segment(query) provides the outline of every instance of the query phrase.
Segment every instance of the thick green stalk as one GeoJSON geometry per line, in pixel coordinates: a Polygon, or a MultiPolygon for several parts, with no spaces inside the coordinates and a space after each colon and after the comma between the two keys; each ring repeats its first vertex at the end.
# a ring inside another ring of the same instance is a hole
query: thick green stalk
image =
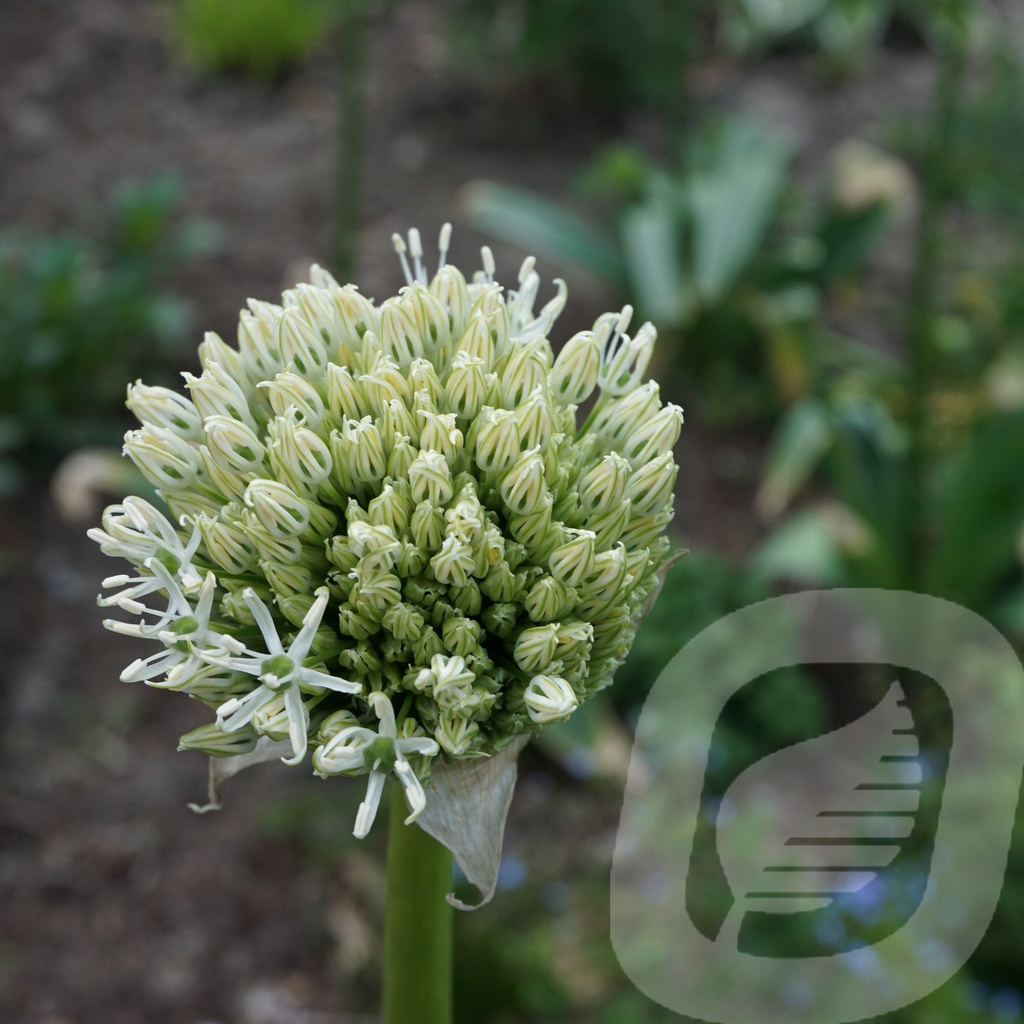
{"type": "MultiPolygon", "coordinates": [[[[909,443],[904,528],[907,585],[912,588],[921,587],[927,547],[926,521],[929,469],[928,434],[928,407],[933,388],[933,340],[939,272],[944,189],[953,138],[953,130],[964,83],[967,46],[966,34],[953,29],[945,38],[941,50],[939,74],[924,158],[924,172],[915,242],[909,302],[909,443]]],[[[963,0],[948,0],[946,7],[954,12],[962,8],[963,0]]]]}
{"type": "Polygon", "coordinates": [[[338,0],[341,9],[340,28],[340,90],[335,202],[334,272],[341,281],[352,280],[356,268],[358,228],[360,223],[362,182],[366,16],[364,0],[338,0]]]}
{"type": "Polygon", "coordinates": [[[382,1024],[450,1024],[452,1017],[452,955],[453,909],[445,898],[452,886],[452,860],[449,851],[416,825],[405,826],[404,821],[407,814],[401,792],[392,785],[387,872],[387,899],[385,915],[383,1001],[382,1024]]]}

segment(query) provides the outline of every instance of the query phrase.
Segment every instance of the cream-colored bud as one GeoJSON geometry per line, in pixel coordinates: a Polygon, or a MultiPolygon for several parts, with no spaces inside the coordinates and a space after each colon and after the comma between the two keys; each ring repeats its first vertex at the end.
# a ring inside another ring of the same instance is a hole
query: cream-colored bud
{"type": "Polygon", "coordinates": [[[451,336],[449,316],[445,307],[432,292],[418,283],[404,291],[402,298],[403,303],[413,319],[426,356],[431,358],[449,342],[451,336]]]}
{"type": "Polygon", "coordinates": [[[293,288],[285,292],[283,296],[285,307],[294,307],[323,341],[329,355],[341,339],[343,327],[337,303],[330,290],[307,283],[299,283],[293,288]]]}
{"type": "Polygon", "coordinates": [[[371,413],[371,407],[361,387],[348,367],[330,363],[326,369],[327,393],[327,402],[333,418],[337,422],[343,422],[347,419],[359,420],[371,413]]]}
{"type": "Polygon", "coordinates": [[[570,613],[577,603],[576,591],[553,577],[547,576],[537,581],[527,592],[523,601],[524,608],[532,621],[540,623],[556,620],[570,613]]]}
{"type": "Polygon", "coordinates": [[[656,338],[656,331],[652,323],[645,323],[632,340],[624,334],[613,333],[608,339],[603,348],[598,382],[603,392],[616,397],[625,395],[640,385],[650,360],[656,338]]]}
{"type": "Polygon", "coordinates": [[[569,683],[562,677],[551,675],[536,675],[531,680],[524,694],[524,702],[531,720],[540,725],[545,725],[566,719],[578,706],[579,702],[569,683]]]}
{"type": "MultiPolygon", "coordinates": [[[[274,592],[280,597],[309,596],[316,587],[311,571],[303,566],[292,564],[286,565],[261,561],[260,568],[274,592]]],[[[298,621],[292,620],[294,624],[301,625],[305,610],[298,615],[298,621]]]]}
{"type": "Polygon", "coordinates": [[[446,536],[439,551],[430,560],[430,566],[438,582],[450,585],[461,586],[466,583],[475,566],[475,559],[472,549],[454,536],[446,536]]]}
{"type": "Polygon", "coordinates": [[[150,424],[173,432],[186,441],[201,441],[203,436],[202,419],[192,402],[184,396],[166,387],[144,385],[140,379],[128,386],[126,405],[142,424],[150,424]]]}
{"type": "Polygon", "coordinates": [[[401,298],[393,298],[384,302],[380,308],[380,326],[379,337],[383,352],[401,368],[408,368],[414,359],[421,358],[425,354],[424,340],[410,311],[401,298]]]}
{"type": "Polygon", "coordinates": [[[440,452],[451,465],[458,452],[462,450],[464,442],[463,434],[456,426],[456,417],[454,413],[437,414],[420,408],[418,415],[421,422],[420,434],[420,444],[422,448],[440,452]]]}
{"type": "Polygon", "coordinates": [[[466,352],[460,351],[455,356],[445,386],[445,397],[448,405],[461,419],[473,419],[482,407],[486,391],[485,372],[485,364],[483,360],[466,352]]]}
{"type": "Polygon", "coordinates": [[[266,529],[251,510],[245,509],[238,524],[252,544],[256,547],[260,560],[283,564],[287,564],[301,561],[303,557],[303,546],[299,537],[278,537],[266,529]]]}
{"type": "Polygon", "coordinates": [[[276,317],[266,311],[281,308],[250,300],[250,310],[243,310],[240,315],[237,337],[240,355],[250,376],[267,378],[273,376],[284,365],[280,354],[276,326],[276,317]]]}
{"type": "Polygon", "coordinates": [[[440,268],[429,287],[431,294],[435,296],[448,313],[450,333],[451,337],[460,338],[465,330],[472,305],[466,280],[460,271],[449,263],[440,268]]]}
{"type": "Polygon", "coordinates": [[[585,519],[586,527],[595,533],[597,551],[606,550],[619,541],[631,517],[631,505],[628,499],[623,499],[618,503],[591,513],[585,519]]]}
{"type": "Polygon", "coordinates": [[[324,420],[326,412],[324,401],[316,388],[310,381],[290,370],[285,370],[275,376],[274,380],[261,382],[258,386],[268,395],[271,406],[276,416],[292,416],[292,409],[308,428],[315,431],[319,429],[324,420]]]}
{"type": "Polygon", "coordinates": [[[523,452],[501,480],[500,490],[503,501],[512,513],[522,514],[539,511],[550,496],[545,483],[544,464],[537,448],[523,452]]]}
{"type": "Polygon", "coordinates": [[[333,459],[327,444],[313,431],[296,422],[293,411],[291,415],[278,417],[268,426],[271,442],[269,452],[270,460],[274,475],[310,499],[315,496],[319,487],[329,479],[333,468],[333,459]]]}
{"type": "Polygon", "coordinates": [[[408,641],[415,641],[421,634],[425,625],[425,620],[422,614],[407,602],[399,602],[391,605],[381,619],[381,625],[399,640],[408,641]]]}
{"type": "Polygon", "coordinates": [[[673,454],[669,451],[638,467],[631,475],[627,483],[624,496],[631,501],[633,515],[650,515],[666,507],[671,502],[678,470],[673,454]]]}
{"type": "Polygon", "coordinates": [[[309,505],[283,483],[261,478],[252,480],[246,490],[244,499],[247,506],[252,509],[263,528],[274,537],[282,538],[297,537],[305,531],[310,521],[309,505]]]}
{"type": "Polygon", "coordinates": [[[254,473],[235,473],[225,468],[222,462],[217,460],[206,445],[200,445],[199,450],[201,465],[201,476],[205,477],[204,482],[207,488],[215,490],[221,499],[231,502],[242,500],[246,487],[254,477],[254,473]]]}
{"type": "Polygon", "coordinates": [[[492,318],[481,315],[476,315],[471,318],[457,345],[457,353],[479,360],[484,373],[488,372],[494,364],[496,357],[495,332],[492,323],[492,318]]]}
{"type": "Polygon", "coordinates": [[[486,472],[501,473],[509,469],[518,457],[520,452],[520,439],[514,411],[484,407],[478,415],[470,431],[470,437],[473,444],[475,459],[479,467],[486,472]]]}
{"type": "Polygon", "coordinates": [[[499,372],[505,408],[515,409],[538,385],[543,387],[552,368],[550,347],[544,339],[535,339],[511,350],[503,368],[499,372]]]}
{"type": "Polygon", "coordinates": [[[199,364],[204,366],[210,362],[218,363],[234,380],[244,380],[248,376],[245,361],[239,351],[231,347],[215,332],[210,331],[205,334],[203,342],[198,347],[199,364]]]}
{"type": "Polygon", "coordinates": [[[673,449],[679,438],[683,422],[683,411],[678,405],[668,404],[652,417],[632,432],[622,448],[634,469],[673,449]]]}
{"type": "Polygon", "coordinates": [[[256,425],[250,412],[246,396],[239,384],[217,364],[212,362],[206,364],[199,378],[185,371],[182,375],[195,407],[204,420],[211,416],[225,416],[238,420],[255,429],[256,425]]]}
{"type": "Polygon", "coordinates": [[[653,382],[648,382],[621,398],[615,399],[597,413],[594,419],[592,430],[594,434],[605,438],[611,446],[621,451],[625,439],[643,424],[648,422],[662,409],[658,385],[653,382]]]}
{"type": "Polygon", "coordinates": [[[129,456],[143,474],[154,486],[172,491],[189,487],[195,479],[200,467],[200,458],[197,449],[170,430],[146,424],[139,429],[128,432],[125,436],[124,453],[129,456]]]}
{"type": "Polygon", "coordinates": [[[479,727],[475,721],[442,712],[439,717],[438,725],[434,730],[433,735],[440,747],[451,756],[464,756],[471,751],[478,737],[479,727]]]}
{"type": "Polygon", "coordinates": [[[380,422],[380,431],[385,450],[390,452],[398,442],[400,437],[412,443],[414,447],[428,447],[420,444],[420,422],[404,402],[394,399],[386,404],[380,422]]]}
{"type": "Polygon", "coordinates": [[[297,308],[288,308],[283,310],[278,322],[279,347],[283,361],[292,366],[302,377],[316,377],[322,374],[328,363],[327,348],[322,337],[303,317],[297,308]]]}
{"type": "Polygon", "coordinates": [[[388,608],[401,600],[402,593],[400,580],[391,573],[379,568],[367,568],[362,564],[350,572],[356,578],[356,585],[349,597],[352,606],[358,608],[361,614],[379,621],[388,608]]]}
{"type": "Polygon", "coordinates": [[[409,385],[416,398],[415,408],[433,408],[435,412],[444,399],[444,387],[439,378],[433,364],[428,360],[421,358],[413,361],[409,369],[408,378],[409,385]],[[423,400],[420,392],[425,392],[429,397],[429,403],[423,400]]]}
{"type": "Polygon", "coordinates": [[[366,334],[379,334],[380,320],[379,310],[359,292],[357,286],[348,284],[334,292],[343,326],[343,339],[345,343],[342,350],[346,347],[356,352],[364,350],[366,334]]]}
{"type": "Polygon", "coordinates": [[[621,534],[619,539],[630,548],[647,548],[659,537],[663,534],[666,527],[673,518],[674,514],[670,495],[669,503],[653,514],[644,516],[631,516],[628,524],[621,534]]]}
{"type": "Polygon", "coordinates": [[[522,631],[514,646],[513,657],[520,669],[529,674],[539,673],[547,669],[554,659],[558,644],[558,623],[530,627],[522,631]]]}
{"type": "Polygon", "coordinates": [[[554,657],[568,661],[577,661],[588,657],[594,638],[594,627],[590,622],[574,621],[560,623],[556,632],[557,644],[554,657]]]}
{"type": "Polygon", "coordinates": [[[407,380],[397,362],[380,351],[367,371],[359,376],[358,381],[369,404],[373,415],[380,416],[388,402],[396,399],[411,407],[413,395],[407,380]]]}
{"type": "Polygon", "coordinates": [[[570,539],[552,551],[549,560],[549,568],[554,577],[561,580],[570,587],[575,587],[594,572],[596,565],[596,535],[592,530],[566,528],[565,533],[570,539]]]}
{"type": "Polygon", "coordinates": [[[427,501],[422,501],[414,508],[410,522],[410,531],[413,540],[421,550],[428,552],[437,551],[441,546],[445,537],[445,520],[443,510],[427,501]]]}
{"type": "Polygon", "coordinates": [[[213,757],[227,757],[248,753],[254,749],[258,740],[257,734],[252,727],[243,727],[226,734],[215,721],[199,727],[184,735],[179,739],[178,751],[195,750],[213,757]]]}
{"type": "Polygon", "coordinates": [[[345,489],[351,490],[353,485],[378,483],[386,476],[387,464],[382,441],[377,426],[369,415],[358,421],[346,420],[341,430],[333,431],[330,438],[330,448],[336,474],[345,489]]]}
{"type": "Polygon", "coordinates": [[[583,476],[578,485],[581,507],[588,512],[609,508],[622,500],[630,470],[630,463],[617,453],[613,452],[606,456],[583,476]]]}
{"type": "Polygon", "coordinates": [[[549,395],[542,386],[538,385],[533,391],[514,411],[522,445],[528,448],[546,448],[552,439],[553,429],[553,414],[549,395]]]}
{"type": "Polygon", "coordinates": [[[555,401],[564,406],[581,404],[592,394],[597,385],[601,359],[601,348],[593,331],[584,331],[575,335],[566,342],[559,353],[549,376],[549,385],[555,401]]]}
{"type": "Polygon", "coordinates": [[[421,450],[409,468],[408,477],[411,487],[412,499],[418,503],[427,502],[434,506],[443,506],[453,497],[453,490],[451,472],[443,454],[433,450],[421,450]]]}
{"type": "Polygon", "coordinates": [[[256,471],[262,466],[265,454],[265,448],[256,433],[243,423],[235,419],[224,416],[210,416],[204,421],[205,439],[211,458],[227,472],[241,474],[256,471]]]}
{"type": "Polygon", "coordinates": [[[241,574],[250,571],[256,564],[258,555],[256,547],[248,538],[239,524],[222,521],[207,515],[196,516],[195,521],[209,556],[218,567],[230,573],[241,574]]]}
{"type": "Polygon", "coordinates": [[[514,514],[509,517],[508,526],[511,536],[526,548],[533,561],[544,563],[554,550],[562,544],[565,538],[564,527],[553,521],[553,501],[548,494],[541,503],[533,512],[522,514],[514,514]]]}
{"type": "Polygon", "coordinates": [[[411,497],[411,490],[406,480],[401,480],[394,483],[385,483],[380,493],[369,502],[367,509],[370,521],[373,525],[390,527],[399,535],[408,528],[414,506],[411,497]]]}

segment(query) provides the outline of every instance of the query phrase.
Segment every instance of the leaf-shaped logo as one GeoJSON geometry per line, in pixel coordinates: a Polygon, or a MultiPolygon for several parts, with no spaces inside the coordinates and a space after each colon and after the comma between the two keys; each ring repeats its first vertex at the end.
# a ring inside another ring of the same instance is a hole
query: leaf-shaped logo
{"type": "Polygon", "coordinates": [[[755,763],[736,778],[720,803],[716,825],[719,856],[735,900],[716,938],[716,944],[738,949],[740,928],[748,912],[795,913],[821,909],[841,897],[865,889],[895,859],[914,826],[922,781],[918,742],[900,684],[895,681],[879,705],[849,725],[819,737],[787,747],[755,763]]]}

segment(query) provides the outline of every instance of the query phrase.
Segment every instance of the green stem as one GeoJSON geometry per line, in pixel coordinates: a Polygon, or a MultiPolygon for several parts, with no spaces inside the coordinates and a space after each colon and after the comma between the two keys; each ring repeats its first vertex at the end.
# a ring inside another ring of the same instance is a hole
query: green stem
{"type": "MultiPolygon", "coordinates": [[[[927,549],[927,537],[925,527],[929,470],[928,429],[928,409],[934,374],[932,336],[936,314],[945,180],[953,141],[953,131],[964,81],[966,62],[966,35],[955,30],[950,31],[942,47],[940,68],[924,157],[924,173],[915,243],[909,302],[909,400],[908,419],[909,441],[904,532],[907,555],[907,585],[914,589],[923,586],[923,570],[927,549]]],[[[948,0],[947,7],[955,10],[963,0],[948,0]]]]}
{"type": "Polygon", "coordinates": [[[406,810],[400,789],[392,784],[387,874],[387,900],[384,931],[383,1024],[450,1024],[452,1017],[452,951],[453,909],[445,898],[452,886],[452,863],[449,851],[416,825],[405,826],[406,810]]]}
{"type": "Polygon", "coordinates": [[[356,269],[358,228],[360,223],[362,182],[366,15],[364,0],[339,0],[341,10],[340,27],[340,86],[335,208],[334,271],[341,281],[351,280],[356,269]]]}

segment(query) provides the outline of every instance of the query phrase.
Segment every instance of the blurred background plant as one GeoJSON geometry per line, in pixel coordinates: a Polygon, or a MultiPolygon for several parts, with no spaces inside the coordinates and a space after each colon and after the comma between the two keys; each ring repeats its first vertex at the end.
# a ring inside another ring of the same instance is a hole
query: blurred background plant
{"type": "Polygon", "coordinates": [[[598,228],[569,208],[522,189],[484,182],[469,185],[464,195],[464,212],[480,230],[526,245],[556,263],[574,264],[605,284],[659,328],[662,377],[685,379],[698,395],[702,411],[717,424],[734,424],[773,415],[809,391],[828,367],[871,359],[858,344],[840,338],[825,327],[824,312],[831,295],[854,284],[862,275],[895,210],[913,198],[913,184],[903,164],[866,144],[853,142],[836,151],[832,178],[816,199],[802,194],[791,178],[791,147],[745,119],[736,117],[706,122],[683,139],[676,164],[665,169],[625,144],[606,149],[582,174],[577,192],[598,207],[598,228]]]}
{"type": "Polygon", "coordinates": [[[212,251],[218,240],[210,225],[182,221],[179,209],[182,188],[178,178],[168,175],[151,181],[117,186],[95,232],[47,234],[12,228],[0,236],[0,486],[11,489],[23,473],[47,474],[61,456],[83,446],[116,442],[125,426],[122,412],[126,383],[139,377],[170,383],[189,323],[189,303],[171,288],[174,271],[212,251]]]}
{"type": "Polygon", "coordinates": [[[272,83],[307,57],[323,40],[331,24],[333,0],[181,0],[173,14],[174,29],[183,53],[198,69],[210,74],[239,74],[272,83]]]}

